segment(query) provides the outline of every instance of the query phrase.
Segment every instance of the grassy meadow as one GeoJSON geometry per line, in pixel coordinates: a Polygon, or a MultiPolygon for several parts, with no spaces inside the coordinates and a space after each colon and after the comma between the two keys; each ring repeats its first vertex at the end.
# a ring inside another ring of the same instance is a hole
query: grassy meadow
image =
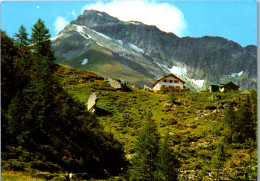
{"type": "MultiPolygon", "coordinates": [[[[101,123],[106,131],[114,134],[116,139],[123,143],[126,155],[129,160],[133,157],[135,141],[145,121],[145,116],[149,109],[153,115],[152,119],[154,120],[162,137],[169,131],[171,141],[171,145],[182,164],[181,169],[183,178],[204,179],[208,177],[208,171],[212,171],[212,175],[216,174],[215,164],[213,163],[212,158],[216,151],[217,146],[224,140],[228,131],[223,121],[227,105],[232,102],[236,105],[246,101],[247,97],[250,96],[250,92],[237,91],[233,92],[218,93],[204,92],[178,92],[170,93],[164,92],[156,93],[132,88],[133,92],[126,92],[115,89],[111,87],[99,76],[90,72],[71,69],[67,69],[60,67],[58,75],[63,85],[69,92],[77,97],[80,101],[87,102],[89,95],[94,91],[98,96],[98,100],[97,104],[98,110],[96,114],[101,123]],[[174,103],[170,102],[174,99],[174,103]]],[[[242,144],[236,143],[228,144],[224,144],[225,161],[220,173],[220,176],[224,179],[238,178],[242,179],[248,166],[253,167],[249,170],[251,178],[255,178],[256,174],[257,156],[256,146],[253,142],[249,144],[246,143],[242,144]]]]}
{"type": "Polygon", "coordinates": [[[1,174],[1,180],[4,181],[44,181],[47,179],[35,177],[31,176],[32,175],[24,172],[12,171],[2,171],[1,174]]]}

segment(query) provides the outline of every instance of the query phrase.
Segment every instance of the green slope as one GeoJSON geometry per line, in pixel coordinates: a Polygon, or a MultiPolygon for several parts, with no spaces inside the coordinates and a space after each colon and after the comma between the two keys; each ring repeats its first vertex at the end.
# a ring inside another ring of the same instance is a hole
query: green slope
{"type": "MultiPolygon", "coordinates": [[[[248,95],[240,92],[215,93],[203,92],[194,93],[188,92],[178,92],[174,93],[177,104],[164,107],[165,102],[169,100],[169,93],[154,93],[141,90],[135,90],[132,92],[125,92],[116,90],[110,87],[107,83],[103,81],[101,76],[94,74],[94,73],[61,67],[58,74],[59,80],[63,82],[63,86],[71,93],[76,95],[81,101],[86,102],[90,93],[95,92],[98,94],[98,100],[97,107],[102,111],[96,114],[101,123],[105,127],[105,131],[113,133],[118,140],[124,144],[125,154],[130,161],[134,153],[134,146],[135,140],[145,120],[146,114],[149,108],[153,114],[153,118],[156,122],[162,137],[168,129],[170,131],[172,147],[175,151],[182,164],[181,170],[186,170],[179,176],[194,178],[194,180],[209,179],[208,175],[208,171],[212,171],[212,175],[216,176],[216,172],[215,165],[212,160],[217,147],[224,138],[228,131],[223,122],[226,106],[230,101],[238,104],[242,103],[248,95]]],[[[249,144],[225,144],[225,159],[220,176],[223,179],[243,179],[246,171],[252,179],[256,177],[257,153],[256,147],[249,144]],[[249,170],[247,166],[251,166],[249,170]]]]}
{"type": "MultiPolygon", "coordinates": [[[[96,44],[95,45],[91,47],[88,51],[81,55],[72,59],[64,61],[60,60],[57,62],[61,65],[83,70],[92,71],[99,74],[104,76],[108,76],[116,78],[119,78],[125,81],[127,81],[133,84],[138,84],[139,82],[143,82],[146,84],[150,85],[152,84],[154,80],[146,76],[139,72],[138,72],[136,68],[132,69],[128,67],[121,64],[116,58],[112,52],[105,48],[96,44]],[[88,59],[88,63],[84,65],[80,63],[82,63],[82,62],[86,57],[88,59]]],[[[131,66],[134,67],[134,65],[131,66]]]]}

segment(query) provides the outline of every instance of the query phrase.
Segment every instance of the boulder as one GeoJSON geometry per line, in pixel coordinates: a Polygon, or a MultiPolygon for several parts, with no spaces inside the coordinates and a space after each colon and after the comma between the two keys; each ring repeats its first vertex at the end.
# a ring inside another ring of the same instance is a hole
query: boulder
{"type": "Polygon", "coordinates": [[[167,102],[166,101],[163,105],[164,108],[168,108],[173,106],[171,103],[167,102]]]}
{"type": "Polygon", "coordinates": [[[112,81],[110,81],[109,84],[114,88],[118,89],[122,89],[122,87],[121,82],[120,82],[116,80],[112,81]]]}
{"type": "Polygon", "coordinates": [[[113,86],[112,87],[117,89],[121,89],[122,87],[121,81],[114,79],[110,77],[105,77],[105,79],[103,79],[111,85],[109,86],[113,86]]]}
{"type": "Polygon", "coordinates": [[[108,82],[112,81],[114,80],[110,77],[107,76],[103,79],[108,82]]]}
{"type": "Polygon", "coordinates": [[[127,91],[131,91],[127,86],[126,82],[122,80],[116,79],[114,79],[110,77],[105,77],[104,79],[108,84],[109,82],[110,86],[116,89],[127,91]]]}
{"type": "Polygon", "coordinates": [[[97,101],[97,95],[94,93],[92,93],[88,99],[87,103],[87,107],[88,111],[94,113],[96,109],[95,108],[97,101]]]}

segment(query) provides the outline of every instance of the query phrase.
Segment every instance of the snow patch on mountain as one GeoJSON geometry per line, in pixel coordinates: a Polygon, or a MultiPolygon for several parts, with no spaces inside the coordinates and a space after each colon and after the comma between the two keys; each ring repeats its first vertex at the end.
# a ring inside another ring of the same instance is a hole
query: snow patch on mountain
{"type": "Polygon", "coordinates": [[[204,84],[205,80],[203,79],[189,79],[200,88],[202,88],[204,84]]]}
{"type": "Polygon", "coordinates": [[[176,66],[172,66],[172,68],[168,70],[172,73],[178,75],[183,75],[187,74],[187,69],[184,67],[176,66]]]}
{"type": "Polygon", "coordinates": [[[113,40],[113,39],[106,35],[102,33],[92,30],[93,31],[98,34],[106,38],[106,39],[113,40]]]}
{"type": "Polygon", "coordinates": [[[84,38],[89,39],[91,38],[84,35],[85,34],[80,33],[84,38]]]}
{"type": "Polygon", "coordinates": [[[84,26],[76,25],[78,33],[79,32],[80,33],[84,33],[84,30],[82,30],[86,27],[84,26]]]}
{"type": "Polygon", "coordinates": [[[154,62],[158,65],[163,68],[165,68],[171,72],[171,73],[176,75],[183,80],[197,87],[198,87],[199,90],[203,88],[205,81],[204,79],[191,79],[188,77],[187,76],[187,69],[186,67],[176,66],[172,66],[172,68],[169,68],[165,65],[161,64],[157,62],[154,62]]]}
{"type": "Polygon", "coordinates": [[[155,62],[157,65],[170,71],[170,69],[165,65],[161,64],[157,62],[155,62]]]}
{"type": "Polygon", "coordinates": [[[245,72],[242,71],[238,73],[233,73],[232,72],[231,77],[235,77],[240,76],[245,72]]]}
{"type": "Polygon", "coordinates": [[[119,46],[119,48],[125,51],[129,51],[133,52],[134,51],[140,54],[144,54],[145,53],[143,49],[140,48],[133,44],[129,43],[128,42],[126,46],[124,46],[124,42],[121,40],[112,38],[102,33],[96,31],[85,26],[82,26],[74,24],[77,28],[76,27],[76,31],[80,33],[84,38],[88,39],[92,39],[99,45],[110,49],[113,51],[117,50],[119,46]]]}
{"type": "Polygon", "coordinates": [[[82,62],[81,64],[84,65],[88,63],[88,59],[86,57],[82,62]]]}
{"type": "Polygon", "coordinates": [[[144,53],[144,49],[143,51],[142,49],[138,47],[133,44],[129,43],[129,46],[136,51],[140,53],[144,53]]]}
{"type": "MultiPolygon", "coordinates": [[[[111,40],[113,39],[103,34],[93,30],[85,26],[76,25],[75,23],[75,25],[77,28],[77,32],[79,32],[81,36],[82,35],[84,38],[89,39],[93,39],[99,46],[106,47],[103,45],[99,42],[98,43],[98,38],[93,38],[96,36],[94,35],[92,36],[87,33],[87,29],[88,31],[92,31],[92,34],[94,31],[94,33],[107,39],[111,40]]],[[[120,43],[119,41],[118,43],[120,43]]]]}
{"type": "Polygon", "coordinates": [[[140,22],[132,21],[129,22],[132,24],[138,25],[141,24],[140,22]]]}
{"type": "Polygon", "coordinates": [[[123,45],[123,44],[122,40],[116,40],[119,44],[123,45]]]}
{"type": "Polygon", "coordinates": [[[96,43],[100,46],[104,47],[102,44],[96,41],[96,43]]]}
{"type": "Polygon", "coordinates": [[[87,28],[84,26],[76,25],[77,29],[77,32],[81,33],[79,34],[81,35],[85,38],[88,39],[93,38],[87,34],[87,37],[85,31],[84,32],[84,28],[87,28]]]}

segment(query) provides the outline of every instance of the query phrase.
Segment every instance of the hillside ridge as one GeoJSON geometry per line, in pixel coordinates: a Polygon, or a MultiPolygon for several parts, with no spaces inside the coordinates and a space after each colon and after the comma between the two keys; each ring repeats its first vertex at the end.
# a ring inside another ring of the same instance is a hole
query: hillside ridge
{"type": "MultiPolygon", "coordinates": [[[[90,94],[95,92],[98,98],[97,107],[104,112],[96,115],[106,130],[113,133],[116,139],[123,143],[126,156],[130,161],[134,154],[134,148],[136,139],[145,123],[145,118],[148,110],[152,111],[152,118],[157,126],[160,135],[164,136],[167,131],[169,131],[171,143],[171,147],[175,152],[182,164],[181,171],[179,176],[193,178],[193,180],[205,179],[204,180],[210,179],[207,172],[211,169],[212,175],[216,176],[216,170],[211,158],[215,155],[217,146],[222,142],[229,129],[225,126],[224,117],[228,104],[232,103],[237,106],[246,101],[247,97],[254,93],[235,91],[223,93],[201,92],[165,92],[155,93],[134,88],[132,92],[128,92],[117,90],[113,88],[103,80],[103,77],[93,73],[74,69],[62,67],[57,75],[62,75],[59,80],[64,80],[64,86],[69,92],[77,96],[81,101],[86,102],[90,94]],[[87,80],[83,81],[85,76],[91,76],[93,80],[87,80]]],[[[221,174],[221,179],[242,178],[237,175],[243,175],[244,171],[243,165],[250,165],[256,170],[257,151],[252,147],[246,144],[237,144],[225,145],[225,152],[226,156],[223,168],[221,174]]],[[[250,174],[252,178],[255,171],[251,170],[250,174]]]]}

